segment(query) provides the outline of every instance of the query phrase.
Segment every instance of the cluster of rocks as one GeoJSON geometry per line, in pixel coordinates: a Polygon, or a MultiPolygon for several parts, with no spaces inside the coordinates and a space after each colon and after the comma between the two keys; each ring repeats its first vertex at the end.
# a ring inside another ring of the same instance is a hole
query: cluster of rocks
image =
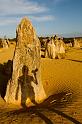
{"type": "MultiPolygon", "coordinates": [[[[80,48],[80,46],[81,48],[80,43],[82,43],[82,40],[81,39],[77,37],[78,38],[67,38],[69,39],[65,41],[65,45],[67,49],[74,48],[80,48]]],[[[64,39],[66,39],[65,37],[64,39]]]]}
{"type": "MultiPolygon", "coordinates": [[[[82,44],[82,38],[78,37],[72,38],[63,38],[59,36],[59,38],[56,34],[55,36],[49,37],[39,37],[41,43],[42,55],[42,56],[49,57],[47,58],[52,58],[54,57],[50,57],[49,54],[50,53],[54,53],[52,52],[48,52],[47,48],[49,45],[52,46],[50,45],[54,43],[51,42],[52,38],[55,45],[57,48],[56,52],[57,50],[59,55],[60,52],[62,56],[61,49],[62,48],[62,49],[65,54],[65,51],[69,50],[71,48],[81,48],[82,44]],[[45,54],[43,55],[43,51],[45,51],[45,54]],[[60,48],[60,46],[64,46],[63,47],[60,48]]],[[[58,58],[62,58],[60,57],[55,57],[58,58]]],[[[64,56],[66,55],[64,54],[63,54],[64,56]]],[[[51,51],[53,51],[52,49],[51,51]]]]}
{"type": "Polygon", "coordinates": [[[55,35],[55,36],[50,38],[50,39],[47,40],[46,44],[45,53],[45,57],[47,57],[53,59],[58,58],[58,59],[66,57],[65,56],[65,45],[63,41],[63,38],[57,38],[59,37],[55,35]]]}

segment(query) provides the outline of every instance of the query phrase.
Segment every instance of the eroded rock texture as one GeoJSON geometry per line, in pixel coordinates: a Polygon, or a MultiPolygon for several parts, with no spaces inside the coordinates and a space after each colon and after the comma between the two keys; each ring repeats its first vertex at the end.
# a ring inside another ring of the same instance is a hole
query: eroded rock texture
{"type": "Polygon", "coordinates": [[[80,48],[80,45],[78,40],[74,38],[74,47],[76,48],[80,48]]]}
{"type": "Polygon", "coordinates": [[[40,43],[38,37],[37,37],[34,29],[31,23],[28,18],[24,17],[18,26],[16,32],[16,36],[17,42],[15,51],[13,61],[13,69],[12,78],[8,83],[5,99],[8,103],[10,103],[21,104],[23,107],[27,105],[27,106],[32,105],[32,103],[36,104],[42,102],[46,97],[46,95],[41,81],[40,64],[40,43]]]}
{"type": "Polygon", "coordinates": [[[57,59],[56,58],[60,59],[65,57],[65,46],[62,38],[58,38],[56,35],[55,37],[53,37],[49,40],[48,41],[46,44],[45,54],[45,58],[46,57],[53,59],[57,59]]]}

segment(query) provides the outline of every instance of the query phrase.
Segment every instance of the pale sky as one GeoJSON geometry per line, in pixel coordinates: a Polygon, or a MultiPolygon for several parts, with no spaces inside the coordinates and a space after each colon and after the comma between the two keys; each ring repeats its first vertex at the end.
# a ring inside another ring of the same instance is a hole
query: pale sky
{"type": "Polygon", "coordinates": [[[0,37],[4,37],[4,35],[11,38],[11,37],[15,37],[16,28],[19,23],[22,17],[23,18],[25,16],[29,17],[32,22],[33,26],[34,26],[38,36],[39,34],[40,36],[45,35],[62,34],[65,36],[82,35],[82,0],[0,0],[0,37]]]}

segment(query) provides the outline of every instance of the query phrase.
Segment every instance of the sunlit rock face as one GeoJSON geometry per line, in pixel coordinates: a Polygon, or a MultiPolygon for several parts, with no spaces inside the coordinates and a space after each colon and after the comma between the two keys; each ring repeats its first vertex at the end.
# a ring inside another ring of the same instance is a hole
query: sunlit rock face
{"type": "Polygon", "coordinates": [[[47,43],[45,51],[45,57],[48,58],[54,59],[59,58],[57,59],[65,58],[65,46],[62,38],[58,38],[57,36],[53,37],[47,42],[47,43]]]}
{"type": "Polygon", "coordinates": [[[80,45],[78,40],[74,38],[74,47],[76,48],[80,48],[80,45]]]}
{"type": "Polygon", "coordinates": [[[8,48],[8,44],[6,40],[4,39],[2,39],[2,47],[4,48],[8,48]]]}
{"type": "Polygon", "coordinates": [[[59,41],[59,49],[58,54],[58,58],[61,59],[65,58],[65,45],[62,38],[60,38],[59,41]]]}
{"type": "Polygon", "coordinates": [[[46,97],[46,96],[41,80],[40,63],[40,43],[38,37],[37,37],[34,29],[32,25],[32,24],[29,19],[25,17],[22,20],[18,26],[16,32],[16,37],[17,41],[15,50],[13,60],[13,69],[12,78],[8,83],[7,89],[5,97],[6,102],[11,103],[17,104],[21,104],[23,107],[28,106],[42,102],[46,97]]]}
{"type": "Polygon", "coordinates": [[[45,57],[48,58],[55,59],[56,55],[56,49],[53,39],[52,39],[47,43],[45,53],[45,57]]]}

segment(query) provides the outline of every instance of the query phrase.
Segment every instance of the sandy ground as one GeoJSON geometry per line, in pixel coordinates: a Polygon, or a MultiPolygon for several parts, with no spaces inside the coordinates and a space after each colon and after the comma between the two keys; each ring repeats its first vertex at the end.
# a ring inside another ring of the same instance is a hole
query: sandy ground
{"type": "MultiPolygon", "coordinates": [[[[82,49],[77,49],[71,48],[66,52],[66,56],[65,59],[57,59],[41,58],[41,68],[42,73],[41,73],[43,85],[46,92],[47,96],[51,96],[46,100],[38,107],[31,108],[29,112],[29,110],[24,110],[17,106],[7,105],[0,96],[0,124],[22,124],[20,123],[29,124],[46,124],[44,123],[51,124],[70,124],[74,123],[78,124],[82,123],[82,49]],[[72,118],[69,117],[74,117],[72,118]],[[74,118],[75,118],[75,120],[73,119],[74,118]]],[[[3,64],[3,63],[8,61],[9,59],[12,60],[15,46],[11,44],[10,48],[6,49],[0,49],[0,63],[3,64]]]]}

